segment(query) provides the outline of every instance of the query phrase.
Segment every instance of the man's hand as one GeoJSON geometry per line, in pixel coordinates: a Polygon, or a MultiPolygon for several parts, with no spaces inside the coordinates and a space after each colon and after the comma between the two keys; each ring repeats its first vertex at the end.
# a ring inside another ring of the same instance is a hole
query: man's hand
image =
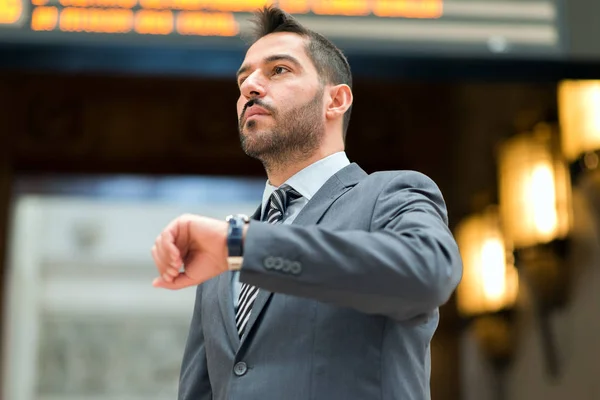
{"type": "Polygon", "coordinates": [[[227,255],[228,257],[227,240],[228,222],[187,214],[177,218],[169,224],[157,238],[152,249],[152,255],[161,276],[153,281],[153,286],[168,289],[180,289],[202,283],[228,270],[227,255]]]}

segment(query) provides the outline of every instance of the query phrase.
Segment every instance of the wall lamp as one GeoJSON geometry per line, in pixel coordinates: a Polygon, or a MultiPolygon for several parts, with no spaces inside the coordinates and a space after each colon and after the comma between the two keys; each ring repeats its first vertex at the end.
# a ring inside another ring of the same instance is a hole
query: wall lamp
{"type": "Polygon", "coordinates": [[[566,304],[570,277],[569,269],[565,267],[565,258],[568,248],[568,240],[572,224],[572,214],[570,176],[565,162],[562,156],[558,131],[548,124],[540,123],[530,132],[517,135],[504,142],[499,148],[498,159],[499,189],[499,210],[506,241],[513,246],[515,265],[524,284],[529,287],[532,301],[538,317],[544,355],[548,374],[555,378],[559,372],[559,363],[549,319],[550,312],[566,304]]]}
{"type": "Polygon", "coordinates": [[[457,289],[457,303],[459,314],[468,322],[481,351],[495,369],[502,369],[509,364],[513,356],[515,348],[515,340],[512,320],[514,307],[518,292],[518,275],[513,263],[512,253],[505,243],[497,207],[489,205],[484,211],[474,214],[460,221],[455,230],[455,235],[463,261],[463,277],[457,289]]]}
{"type": "Polygon", "coordinates": [[[529,132],[517,135],[502,143],[498,152],[498,187],[499,207],[490,206],[484,211],[465,218],[457,227],[455,234],[464,264],[463,278],[457,290],[457,303],[460,314],[469,321],[482,352],[497,368],[505,367],[513,357],[515,345],[513,319],[515,304],[520,286],[527,286],[538,318],[542,347],[548,375],[555,378],[561,372],[556,347],[549,319],[550,314],[567,303],[571,276],[566,260],[573,220],[571,181],[587,188],[600,215],[600,81],[567,81],[560,82],[558,89],[560,135],[556,126],[540,123],[529,132]]]}
{"type": "Polygon", "coordinates": [[[600,212],[600,80],[568,80],[560,83],[558,89],[559,116],[561,128],[562,151],[570,166],[571,177],[575,184],[585,180],[585,187],[590,189],[599,214],[600,212]]]}

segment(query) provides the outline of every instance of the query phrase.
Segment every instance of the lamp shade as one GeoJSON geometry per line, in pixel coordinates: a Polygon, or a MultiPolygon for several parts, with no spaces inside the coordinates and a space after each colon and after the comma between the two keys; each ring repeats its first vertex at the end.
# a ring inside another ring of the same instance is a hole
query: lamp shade
{"type": "Polygon", "coordinates": [[[563,239],[568,235],[572,221],[570,179],[566,165],[560,154],[560,148],[557,137],[548,125],[539,124],[531,134],[520,134],[503,143],[499,152],[499,185],[500,213],[506,238],[517,248],[523,248],[548,243],[556,239],[563,239]]]}
{"type": "Polygon", "coordinates": [[[495,207],[488,209],[484,212],[467,217],[457,226],[455,234],[463,262],[463,277],[457,289],[457,303],[460,314],[466,317],[471,317],[491,313],[512,307],[515,303],[518,291],[518,275],[512,261],[512,252],[507,250],[500,226],[498,212],[495,207]]]}
{"type": "Polygon", "coordinates": [[[600,81],[578,81],[568,80],[560,83],[558,89],[559,115],[560,120],[562,149],[567,160],[572,162],[585,153],[600,150],[600,81]]]}

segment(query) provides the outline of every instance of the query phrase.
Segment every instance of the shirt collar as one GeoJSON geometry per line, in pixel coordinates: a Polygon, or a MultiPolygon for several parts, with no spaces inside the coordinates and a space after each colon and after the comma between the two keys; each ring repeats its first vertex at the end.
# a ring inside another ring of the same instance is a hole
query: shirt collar
{"type": "MultiPolygon", "coordinates": [[[[306,167],[288,179],[285,183],[293,188],[299,193],[308,201],[312,198],[328,179],[345,167],[351,163],[344,151],[335,153],[320,160],[306,167]]],[[[262,209],[263,213],[271,195],[277,188],[267,181],[263,195],[262,209]]]]}

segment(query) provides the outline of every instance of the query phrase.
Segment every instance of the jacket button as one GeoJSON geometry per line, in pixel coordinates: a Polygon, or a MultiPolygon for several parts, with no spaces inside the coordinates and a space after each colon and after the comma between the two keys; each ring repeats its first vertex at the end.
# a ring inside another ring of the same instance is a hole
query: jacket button
{"type": "Polygon", "coordinates": [[[273,269],[275,266],[275,261],[274,257],[268,256],[264,261],[264,267],[267,269],[273,269]]]}
{"type": "Polygon", "coordinates": [[[301,273],[302,269],[302,267],[300,262],[292,262],[290,266],[290,272],[295,275],[297,275],[301,273]]]}
{"type": "Polygon", "coordinates": [[[275,271],[280,271],[283,267],[284,266],[284,262],[283,258],[279,257],[275,257],[273,263],[273,269],[277,270],[275,271]]]}
{"type": "Polygon", "coordinates": [[[248,368],[247,367],[246,363],[242,362],[239,362],[235,364],[234,368],[234,372],[236,376],[242,376],[246,374],[248,368]]]}

